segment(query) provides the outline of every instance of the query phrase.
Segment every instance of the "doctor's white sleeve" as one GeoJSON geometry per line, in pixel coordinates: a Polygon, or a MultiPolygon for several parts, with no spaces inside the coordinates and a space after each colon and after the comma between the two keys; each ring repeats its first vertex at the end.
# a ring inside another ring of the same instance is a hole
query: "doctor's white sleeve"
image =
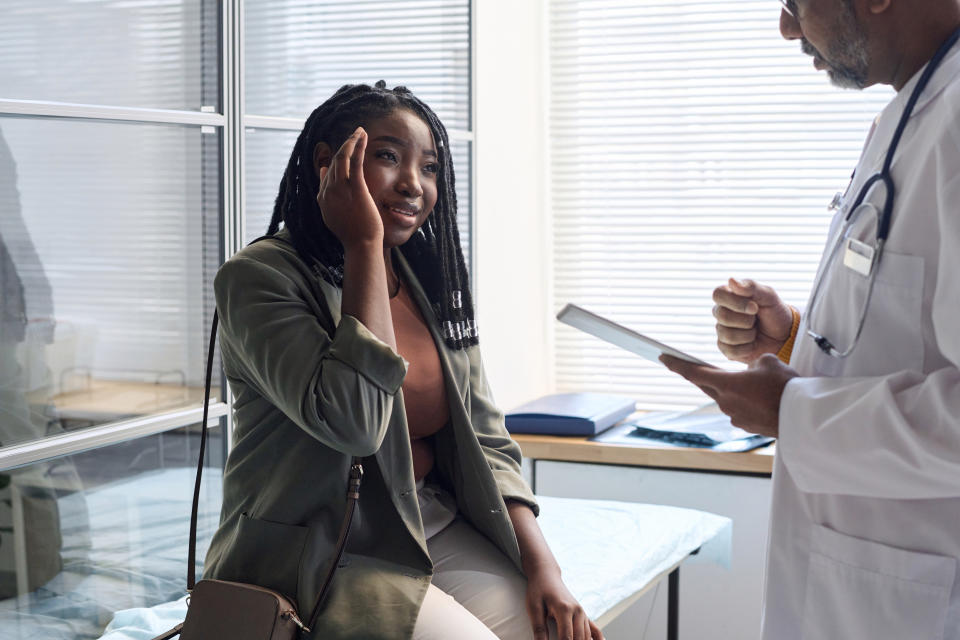
{"type": "MultiPolygon", "coordinates": [[[[946,175],[936,198],[939,203],[939,258],[932,308],[933,335],[943,359],[942,366],[926,373],[902,371],[879,377],[847,378],[811,377],[793,379],[787,384],[781,402],[778,452],[798,487],[804,492],[838,494],[891,499],[931,499],[960,497],[960,315],[960,175],[946,175]]],[[[960,166],[960,139],[952,147],[954,167],[960,166]]],[[[954,138],[960,138],[954,127],[954,138]]]]}

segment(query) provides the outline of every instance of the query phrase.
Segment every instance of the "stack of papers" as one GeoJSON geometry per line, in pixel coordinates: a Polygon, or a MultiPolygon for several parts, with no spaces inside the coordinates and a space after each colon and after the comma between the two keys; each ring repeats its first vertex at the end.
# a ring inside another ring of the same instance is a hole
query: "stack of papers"
{"type": "Polygon", "coordinates": [[[732,425],[729,418],[720,412],[714,402],[690,412],[659,412],[649,414],[628,422],[595,437],[591,440],[613,444],[639,444],[645,441],[656,441],[675,446],[707,448],[718,451],[737,452],[750,450],[764,446],[774,441],[771,437],[756,435],[732,425]]]}

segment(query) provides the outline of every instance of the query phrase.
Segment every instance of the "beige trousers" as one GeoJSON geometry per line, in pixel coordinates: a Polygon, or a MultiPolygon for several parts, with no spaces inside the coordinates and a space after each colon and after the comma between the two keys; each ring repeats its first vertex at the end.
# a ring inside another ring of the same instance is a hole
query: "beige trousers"
{"type": "Polygon", "coordinates": [[[532,626],[526,610],[526,579],[507,557],[486,538],[460,517],[426,542],[434,566],[434,574],[414,628],[413,640],[532,640],[532,626]]]}

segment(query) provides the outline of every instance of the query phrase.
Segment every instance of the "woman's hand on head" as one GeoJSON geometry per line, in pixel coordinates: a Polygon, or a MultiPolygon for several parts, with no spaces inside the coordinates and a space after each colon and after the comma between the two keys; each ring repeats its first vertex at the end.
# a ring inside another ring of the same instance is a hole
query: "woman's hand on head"
{"type": "Polygon", "coordinates": [[[381,217],[364,179],[363,164],[368,134],[359,126],[331,158],[329,164],[320,168],[320,183],[317,200],[325,224],[340,241],[345,251],[363,246],[381,251],[383,241],[383,226],[381,217]]]}
{"type": "Polygon", "coordinates": [[[558,640],[603,640],[603,634],[593,621],[589,619],[581,606],[562,581],[559,569],[555,567],[546,567],[540,570],[527,571],[528,582],[526,604],[533,628],[535,640],[549,640],[547,621],[552,618],[556,625],[558,640]]]}

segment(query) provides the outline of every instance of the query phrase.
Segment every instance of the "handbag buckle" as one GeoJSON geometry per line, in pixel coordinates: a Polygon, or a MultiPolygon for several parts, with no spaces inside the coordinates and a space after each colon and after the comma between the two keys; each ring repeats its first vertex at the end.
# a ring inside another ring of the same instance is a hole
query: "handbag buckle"
{"type": "Polygon", "coordinates": [[[308,633],[310,632],[310,629],[303,624],[293,610],[286,610],[281,612],[281,616],[290,618],[303,632],[308,633]]]}
{"type": "Polygon", "coordinates": [[[351,466],[350,470],[347,494],[348,499],[353,499],[355,500],[359,498],[359,491],[363,474],[363,469],[362,464],[358,462],[354,462],[351,466]]]}

